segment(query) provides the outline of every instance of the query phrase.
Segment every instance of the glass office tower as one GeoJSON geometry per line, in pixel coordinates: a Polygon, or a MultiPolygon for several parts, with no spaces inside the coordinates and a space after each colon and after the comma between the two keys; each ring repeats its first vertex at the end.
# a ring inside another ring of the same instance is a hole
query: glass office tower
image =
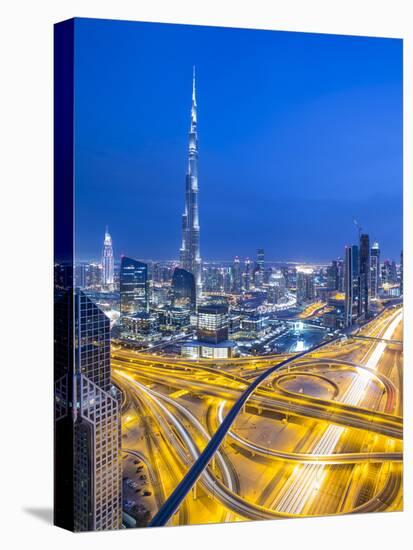
{"type": "Polygon", "coordinates": [[[122,501],[121,440],[121,425],[120,392],[111,384],[110,347],[110,322],[107,316],[86,296],[78,290],[75,295],[75,333],[74,344],[75,360],[74,401],[77,405],[73,410],[74,432],[74,467],[73,474],[74,514],[74,526],[77,531],[117,529],[121,527],[122,501]]]}
{"type": "Polygon", "coordinates": [[[148,311],[149,303],[148,293],[149,289],[148,284],[148,268],[147,264],[138,261],[124,256],[121,260],[120,275],[120,315],[131,315],[148,311]]]}
{"type": "Polygon", "coordinates": [[[370,295],[372,299],[377,299],[379,294],[380,278],[380,250],[378,242],[374,242],[371,249],[370,254],[370,266],[371,282],[370,295]]]}
{"type": "Polygon", "coordinates": [[[174,271],[172,279],[173,305],[175,307],[187,307],[191,309],[194,309],[196,305],[196,288],[194,275],[185,269],[177,268],[174,271]]]}
{"type": "Polygon", "coordinates": [[[370,260],[370,240],[368,234],[360,234],[359,259],[359,272],[360,282],[359,301],[358,305],[359,309],[359,316],[363,316],[368,319],[370,311],[370,291],[371,283],[370,260]]]}

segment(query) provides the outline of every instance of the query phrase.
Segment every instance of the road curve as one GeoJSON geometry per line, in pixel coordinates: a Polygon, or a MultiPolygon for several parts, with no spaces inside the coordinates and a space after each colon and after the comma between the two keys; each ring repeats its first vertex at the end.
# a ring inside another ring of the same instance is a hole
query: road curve
{"type": "MultiPolygon", "coordinates": [[[[280,451],[263,447],[237,434],[233,431],[229,429],[228,436],[242,448],[247,450],[251,453],[275,460],[282,460],[282,462],[328,464],[328,465],[337,464],[353,464],[363,462],[378,463],[385,462],[403,462],[403,452],[365,452],[343,453],[334,453],[317,455],[310,453],[301,453],[280,451]]],[[[217,416],[220,423],[223,421],[223,403],[219,404],[217,416]]]]}
{"type": "Polygon", "coordinates": [[[186,496],[209,463],[230,429],[237,416],[250,396],[261,383],[269,376],[279,368],[295,360],[305,356],[338,340],[340,337],[335,337],[303,352],[297,354],[276,365],[269,368],[251,383],[235,402],[222,423],[207,445],[204,450],[172,493],[168,498],[149,524],[149,527],[162,526],[166,524],[179,507],[186,496]]]}

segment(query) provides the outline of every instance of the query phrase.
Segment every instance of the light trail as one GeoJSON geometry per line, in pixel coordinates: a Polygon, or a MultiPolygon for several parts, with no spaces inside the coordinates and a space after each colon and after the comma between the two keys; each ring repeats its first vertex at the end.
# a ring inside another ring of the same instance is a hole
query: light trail
{"type": "MultiPolygon", "coordinates": [[[[337,453],[321,455],[315,455],[312,453],[301,453],[280,451],[260,446],[236,434],[233,430],[229,430],[228,436],[235,441],[242,447],[256,454],[278,460],[300,463],[307,463],[322,462],[327,465],[336,464],[352,464],[365,461],[372,463],[376,461],[379,462],[389,461],[394,462],[401,462],[403,457],[402,452],[387,452],[365,453],[358,452],[352,453],[337,453]]],[[[224,409],[227,402],[224,401],[219,404],[217,411],[217,417],[220,424],[224,421],[224,409]]]]}
{"type": "MultiPolygon", "coordinates": [[[[207,442],[210,440],[210,436],[196,417],[187,409],[172,399],[141,384],[128,375],[118,373],[118,375],[128,380],[129,383],[137,388],[158,406],[182,439],[190,453],[192,459],[196,460],[200,454],[200,450],[182,423],[169,410],[161,401],[164,401],[181,412],[184,417],[192,424],[194,428],[200,432],[207,442]]],[[[215,494],[222,504],[238,514],[257,519],[256,512],[252,506],[251,510],[249,504],[241,499],[237,500],[234,492],[235,488],[231,473],[225,460],[220,451],[216,455],[216,461],[223,474],[223,486],[218,479],[207,470],[203,471],[202,478],[203,483],[211,494],[215,494]]],[[[191,462],[186,454],[181,451],[180,456],[186,466],[190,466],[191,462]]],[[[170,433],[170,427],[164,422],[164,429],[166,433],[170,433]]],[[[225,521],[229,521],[230,517],[230,512],[226,513],[225,521]]]]}
{"type": "MultiPolygon", "coordinates": [[[[376,422],[372,424],[372,413],[367,409],[359,408],[337,401],[323,400],[302,394],[297,395],[282,393],[274,394],[272,390],[263,387],[255,389],[255,394],[250,397],[249,404],[262,409],[284,413],[288,410],[289,414],[330,421],[336,424],[364,429],[370,429],[390,437],[402,438],[402,424],[400,418],[386,413],[378,412],[374,413],[376,422]]],[[[182,389],[186,388],[191,391],[198,390],[204,394],[229,400],[240,398],[240,389],[217,383],[218,379],[208,380],[188,379],[188,376],[179,376],[174,383],[174,377],[170,376],[167,379],[167,385],[182,389]]],[[[165,377],[161,378],[155,373],[143,373],[142,369],[138,372],[131,370],[136,374],[151,382],[165,384],[165,377]]],[[[130,367],[120,367],[128,370],[130,367]]]]}
{"type": "MultiPolygon", "coordinates": [[[[288,480],[282,493],[275,498],[271,507],[283,512],[297,515],[302,514],[315,492],[319,490],[326,475],[325,465],[312,464],[295,468],[292,474],[288,480]]],[[[340,426],[329,426],[313,450],[314,455],[332,454],[346,428],[340,426]]],[[[350,405],[358,405],[364,396],[371,377],[366,373],[358,376],[347,389],[342,401],[350,405]]],[[[367,362],[366,367],[375,370],[387,346],[386,342],[380,342],[375,348],[367,362]]],[[[402,319],[402,312],[397,310],[384,334],[384,340],[390,340],[393,333],[402,319]]]]}
{"type": "MultiPolygon", "coordinates": [[[[161,419],[166,434],[171,434],[165,440],[165,453],[168,447],[176,450],[184,465],[189,466],[200,457],[202,446],[199,434],[208,446],[212,437],[204,428],[198,412],[194,414],[168,395],[163,394],[164,389],[152,390],[153,383],[187,392],[195,396],[206,395],[217,396],[229,403],[237,399],[244,386],[249,383],[244,377],[246,371],[239,364],[238,376],[221,370],[224,363],[212,367],[206,362],[190,362],[162,357],[151,359],[127,352],[112,358],[121,365],[114,371],[139,384],[148,391],[139,399],[153,403],[151,414],[155,420],[161,419]],[[192,450],[188,445],[181,430],[185,431],[194,446],[192,450]],[[180,426],[176,426],[159,402],[165,407],[180,426]],[[132,371],[139,382],[126,374],[121,371],[132,371]],[[199,453],[194,454],[195,447],[199,453]]],[[[322,453],[330,448],[336,448],[344,431],[352,436],[353,432],[344,427],[330,425],[307,456],[311,458],[307,462],[304,453],[296,468],[281,490],[286,491],[294,476],[301,478],[301,486],[297,486],[290,494],[290,511],[286,512],[273,504],[269,507],[252,502],[236,493],[231,494],[231,489],[223,485],[222,478],[231,487],[231,475],[238,485],[239,474],[235,475],[233,469],[238,462],[229,462],[230,468],[226,470],[226,457],[220,467],[220,476],[215,478],[214,467],[208,473],[208,466],[203,473],[212,476],[212,492],[226,508],[245,518],[258,519],[300,516],[309,512],[313,515],[326,512],[325,506],[316,510],[311,501],[324,481],[336,480],[334,470],[323,466],[337,463],[333,457],[343,457],[341,464],[347,464],[347,476],[352,476],[352,464],[359,462],[385,462],[385,470],[389,466],[388,474],[384,486],[365,504],[347,509],[345,513],[361,510],[368,506],[369,511],[388,507],[390,498],[396,498],[400,482],[399,477],[401,454],[393,449],[389,452],[357,453],[322,453]],[[308,472],[308,479],[302,476],[308,472]]],[[[370,426],[379,433],[398,438],[397,432],[402,425],[401,418],[368,409],[367,401],[363,401],[365,409],[356,407],[363,400],[373,378],[382,378],[380,373],[373,374],[386,348],[386,342],[353,345],[349,340],[349,345],[345,345],[346,354],[357,350],[358,359],[367,351],[363,359],[365,366],[352,363],[351,367],[357,372],[357,377],[349,386],[342,402],[318,399],[305,396],[283,398],[272,394],[272,388],[256,388],[256,396],[250,395],[250,405],[270,410],[289,407],[289,412],[298,416],[308,416],[370,431],[370,426]],[[274,397],[280,401],[279,405],[273,402],[274,397]]],[[[239,437],[238,443],[245,446],[253,453],[262,454],[282,460],[295,461],[294,454],[260,447],[239,437]]],[[[369,332],[376,334],[389,331],[393,324],[396,328],[402,316],[395,312],[369,326],[369,332]]],[[[323,353],[333,356],[340,355],[340,345],[333,344],[324,352],[317,350],[308,363],[310,370],[317,361],[324,362],[323,353]]],[[[327,513],[336,513],[335,500],[327,495],[330,500],[318,499],[318,503],[328,503],[327,513]]],[[[266,365],[268,358],[248,358],[255,365],[266,365]]],[[[205,476],[201,474],[200,482],[211,492],[210,486],[205,481],[205,476]]],[[[395,393],[394,385],[387,379],[383,381],[395,393]]],[[[221,404],[219,418],[222,425],[224,405],[221,404]]],[[[221,461],[215,453],[216,463],[221,461]]],[[[329,359],[339,365],[339,360],[329,359]]],[[[374,393],[375,403],[377,407],[377,397],[374,393]]],[[[182,464],[177,462],[182,473],[182,464]]],[[[277,363],[283,359],[278,355],[277,363]]],[[[233,435],[230,430],[227,435],[233,435]]]]}

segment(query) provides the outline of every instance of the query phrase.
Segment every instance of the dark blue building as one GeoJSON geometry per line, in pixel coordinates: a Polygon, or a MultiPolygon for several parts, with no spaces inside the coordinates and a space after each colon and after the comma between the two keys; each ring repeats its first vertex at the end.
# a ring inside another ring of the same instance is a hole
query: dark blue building
{"type": "Polygon", "coordinates": [[[149,302],[148,295],[149,291],[148,278],[148,268],[147,264],[141,262],[124,256],[121,260],[120,275],[120,312],[121,316],[144,312],[148,312],[149,302]]]}
{"type": "Polygon", "coordinates": [[[196,305],[196,295],[195,276],[190,272],[181,268],[175,268],[172,279],[173,305],[175,307],[187,307],[191,309],[194,309],[196,305]]]}

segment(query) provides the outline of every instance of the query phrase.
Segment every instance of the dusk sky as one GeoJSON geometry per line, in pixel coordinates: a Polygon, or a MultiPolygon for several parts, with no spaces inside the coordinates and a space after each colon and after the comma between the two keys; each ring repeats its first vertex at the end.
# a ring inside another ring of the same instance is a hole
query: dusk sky
{"type": "Polygon", "coordinates": [[[236,255],[255,258],[257,248],[264,248],[267,260],[327,261],[343,254],[344,245],[356,241],[355,216],[365,231],[379,241],[383,257],[399,259],[402,242],[402,40],[371,38],[80,19],[76,23],[75,102],[76,253],[79,260],[100,258],[105,228],[108,224],[117,260],[122,253],[139,259],[171,259],[179,257],[190,117],[192,66],[196,64],[198,116],[200,225],[201,255],[204,260],[231,259],[236,255]]]}

